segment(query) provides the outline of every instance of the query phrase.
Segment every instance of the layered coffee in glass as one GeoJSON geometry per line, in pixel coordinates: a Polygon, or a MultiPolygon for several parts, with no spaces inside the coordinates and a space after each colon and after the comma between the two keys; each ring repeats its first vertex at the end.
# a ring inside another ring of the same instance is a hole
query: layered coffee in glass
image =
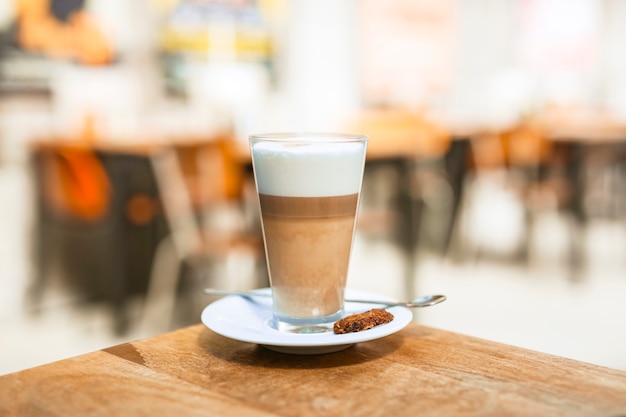
{"type": "Polygon", "coordinates": [[[330,331],[335,321],[343,316],[345,291],[364,167],[367,140],[365,136],[338,134],[272,134],[251,136],[250,143],[254,172],[261,210],[263,233],[273,299],[273,327],[279,330],[302,333],[330,331]]]}

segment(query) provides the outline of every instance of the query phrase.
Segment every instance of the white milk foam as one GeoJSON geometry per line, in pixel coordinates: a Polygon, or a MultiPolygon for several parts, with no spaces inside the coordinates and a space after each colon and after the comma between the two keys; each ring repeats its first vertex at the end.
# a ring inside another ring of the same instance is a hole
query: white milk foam
{"type": "Polygon", "coordinates": [[[365,147],[363,143],[350,142],[329,144],[322,141],[317,142],[298,144],[290,144],[278,142],[257,142],[252,145],[252,154],[258,192],[262,194],[277,196],[298,197],[313,197],[346,195],[358,193],[360,189],[363,170],[365,147]]]}

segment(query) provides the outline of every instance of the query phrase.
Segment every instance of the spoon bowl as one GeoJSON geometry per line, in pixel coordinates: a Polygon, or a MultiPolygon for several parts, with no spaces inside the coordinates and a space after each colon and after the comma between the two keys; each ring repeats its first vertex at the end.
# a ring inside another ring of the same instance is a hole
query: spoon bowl
{"type": "MultiPolygon", "coordinates": [[[[404,302],[377,300],[351,299],[345,299],[346,302],[368,304],[372,304],[387,307],[392,307],[399,306],[409,308],[420,308],[432,306],[440,303],[446,300],[446,295],[426,295],[415,298],[412,301],[404,302]]],[[[207,295],[216,295],[220,296],[229,295],[236,295],[250,298],[255,297],[271,297],[271,292],[264,293],[252,291],[235,291],[221,290],[210,288],[206,288],[203,292],[207,295]]]]}

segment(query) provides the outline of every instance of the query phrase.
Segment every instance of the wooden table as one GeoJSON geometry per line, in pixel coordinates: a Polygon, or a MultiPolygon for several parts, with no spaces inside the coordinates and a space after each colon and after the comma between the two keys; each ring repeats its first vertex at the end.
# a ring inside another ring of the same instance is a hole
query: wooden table
{"type": "Polygon", "coordinates": [[[626,415],[626,372],[606,368],[410,323],[407,328],[395,334],[378,340],[362,343],[337,353],[313,356],[295,356],[277,353],[255,345],[231,340],[214,333],[201,324],[144,340],[121,345],[0,377],[0,415],[5,416],[206,416],[533,416],[598,416],[614,417],[626,415]]]}

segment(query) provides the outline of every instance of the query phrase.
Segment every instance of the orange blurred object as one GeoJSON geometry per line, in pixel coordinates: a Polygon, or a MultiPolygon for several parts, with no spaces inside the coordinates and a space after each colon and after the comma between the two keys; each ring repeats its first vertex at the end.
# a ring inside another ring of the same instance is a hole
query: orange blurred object
{"type": "Polygon", "coordinates": [[[245,173],[238,158],[236,144],[232,137],[226,135],[209,141],[181,141],[174,146],[177,155],[180,162],[182,172],[193,203],[194,207],[199,208],[218,201],[234,201],[241,198],[245,177],[245,173]]]}
{"type": "Polygon", "coordinates": [[[551,144],[543,130],[533,125],[521,125],[499,131],[481,133],[472,137],[472,144],[475,165],[480,169],[491,168],[503,168],[507,166],[537,166],[549,158],[551,151],[551,144]]]}
{"type": "Polygon", "coordinates": [[[15,0],[15,7],[19,25],[18,34],[18,43],[25,49],[42,53],[55,58],[65,58],[74,59],[83,64],[90,65],[104,65],[110,63],[113,58],[113,51],[110,44],[89,13],[82,10],[77,10],[70,15],[67,22],[60,21],[51,14],[49,0],[15,0]]]}
{"type": "Polygon", "coordinates": [[[411,155],[426,159],[442,157],[447,151],[450,145],[451,135],[445,128],[429,120],[419,113],[404,109],[367,109],[346,122],[343,129],[368,136],[368,154],[373,154],[382,157],[407,156],[411,155]]]}
{"type": "Polygon", "coordinates": [[[86,148],[68,146],[59,149],[49,155],[45,162],[44,169],[44,190],[48,201],[51,205],[52,209],[59,213],[89,222],[94,222],[100,220],[107,214],[111,197],[111,187],[106,173],[100,161],[92,151],[86,148]]]}
{"type": "Polygon", "coordinates": [[[144,193],[138,193],[134,195],[127,201],[125,209],[127,218],[135,225],[146,225],[153,221],[159,210],[159,206],[156,200],[150,196],[144,193]]]}

